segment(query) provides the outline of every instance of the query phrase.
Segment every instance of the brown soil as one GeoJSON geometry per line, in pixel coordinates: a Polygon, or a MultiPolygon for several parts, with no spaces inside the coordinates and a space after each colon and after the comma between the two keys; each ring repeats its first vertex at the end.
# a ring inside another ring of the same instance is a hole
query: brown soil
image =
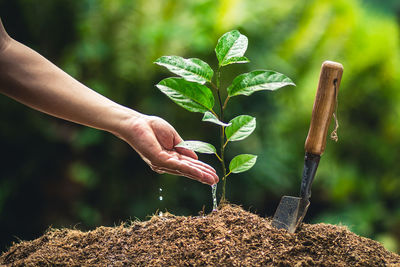
{"type": "Polygon", "coordinates": [[[0,257],[0,265],[59,265],[63,266],[84,265],[119,266],[123,265],[140,266],[254,266],[400,266],[400,256],[386,250],[378,242],[355,235],[345,227],[323,224],[309,225],[304,223],[295,235],[272,227],[269,220],[246,211],[239,207],[227,205],[207,216],[191,217],[174,216],[169,214],[165,216],[154,216],[147,222],[133,222],[130,226],[100,227],[92,231],[84,232],[74,229],[50,230],[44,235],[36,240],[15,244],[0,257]]]}

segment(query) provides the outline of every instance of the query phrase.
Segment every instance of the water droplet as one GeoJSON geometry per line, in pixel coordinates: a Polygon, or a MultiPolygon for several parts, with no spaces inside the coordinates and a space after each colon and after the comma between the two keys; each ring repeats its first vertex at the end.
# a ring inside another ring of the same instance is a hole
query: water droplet
{"type": "MultiPolygon", "coordinates": [[[[162,194],[163,190],[160,186],[160,188],[158,188],[158,200],[160,201],[159,204],[159,210],[163,209],[164,204],[163,202],[163,198],[162,194]]],[[[163,216],[164,215],[163,212],[159,211],[159,216],[163,216]]]]}

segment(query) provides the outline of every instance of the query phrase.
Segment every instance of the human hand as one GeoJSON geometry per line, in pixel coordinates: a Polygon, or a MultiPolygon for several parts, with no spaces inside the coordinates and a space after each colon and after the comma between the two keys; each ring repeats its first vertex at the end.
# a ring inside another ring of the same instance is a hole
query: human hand
{"type": "Polygon", "coordinates": [[[215,170],[210,166],[198,160],[197,155],[192,151],[182,148],[175,148],[176,145],[183,141],[174,128],[167,121],[155,116],[149,116],[140,114],[140,115],[129,120],[124,129],[123,133],[120,137],[130,144],[138,153],[142,158],[152,169],[158,173],[168,173],[187,177],[211,185],[216,184],[219,180],[215,170]]]}

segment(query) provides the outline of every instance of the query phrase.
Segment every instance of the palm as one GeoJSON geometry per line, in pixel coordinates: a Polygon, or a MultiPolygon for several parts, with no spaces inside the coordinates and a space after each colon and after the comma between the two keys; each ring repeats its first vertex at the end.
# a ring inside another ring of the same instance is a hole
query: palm
{"type": "Polygon", "coordinates": [[[128,142],[141,156],[146,163],[155,171],[159,173],[168,173],[188,177],[210,185],[218,182],[218,178],[214,169],[210,166],[198,160],[197,155],[192,151],[182,148],[175,148],[176,145],[183,141],[182,139],[171,125],[161,118],[152,116],[143,116],[139,119],[137,119],[132,123],[128,132],[130,136],[126,138],[128,142]]]}

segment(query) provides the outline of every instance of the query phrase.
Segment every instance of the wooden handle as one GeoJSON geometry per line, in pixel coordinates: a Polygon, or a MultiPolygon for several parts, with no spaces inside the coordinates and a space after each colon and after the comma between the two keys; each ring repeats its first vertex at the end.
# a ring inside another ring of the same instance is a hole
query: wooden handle
{"type": "Polygon", "coordinates": [[[327,133],[332,116],[336,106],[337,96],[343,72],[343,66],[339,63],[330,61],[326,61],[322,64],[318,87],[316,94],[308,136],[305,143],[305,151],[317,155],[322,155],[325,149],[327,133]]]}

